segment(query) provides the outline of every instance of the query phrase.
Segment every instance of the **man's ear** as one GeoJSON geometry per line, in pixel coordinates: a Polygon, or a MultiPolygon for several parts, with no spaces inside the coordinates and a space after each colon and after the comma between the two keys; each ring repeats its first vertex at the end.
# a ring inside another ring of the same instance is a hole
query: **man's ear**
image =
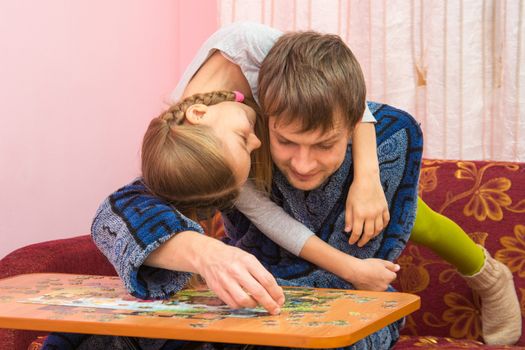
{"type": "Polygon", "coordinates": [[[191,124],[198,125],[202,124],[205,118],[205,116],[208,111],[208,106],[203,104],[193,104],[187,109],[185,114],[186,118],[187,121],[191,124]]]}

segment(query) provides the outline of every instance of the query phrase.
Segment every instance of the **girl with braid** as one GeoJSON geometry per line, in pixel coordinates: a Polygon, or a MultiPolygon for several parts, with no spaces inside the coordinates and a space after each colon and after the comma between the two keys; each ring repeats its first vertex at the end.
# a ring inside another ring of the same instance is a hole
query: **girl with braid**
{"type": "MultiPolygon", "coordinates": [[[[267,106],[277,101],[288,101],[299,87],[302,80],[310,85],[308,74],[301,75],[294,81],[282,79],[283,73],[298,66],[293,65],[294,59],[302,62],[314,59],[307,51],[293,57],[292,39],[283,39],[283,34],[275,29],[253,23],[243,23],[224,28],[215,33],[203,46],[183,76],[171,97],[177,98],[203,87],[212,88],[217,84],[241,88],[247,93],[252,92],[255,99],[262,100],[266,94],[267,106]],[[243,72],[241,77],[230,67],[233,63],[243,72]]],[[[513,344],[521,337],[521,312],[511,272],[508,267],[493,258],[488,251],[473,241],[461,227],[448,218],[432,210],[421,198],[417,198],[415,218],[410,234],[404,238],[427,247],[456,268],[469,286],[481,299],[482,336],[487,344],[513,344]]],[[[359,289],[382,290],[395,278],[395,269],[372,267],[376,264],[383,264],[383,260],[359,260],[345,254],[322,241],[312,229],[287,215],[281,207],[247,184],[235,206],[254,223],[268,237],[291,253],[315,264],[350,282],[359,289]]],[[[350,188],[346,202],[345,231],[349,232],[349,243],[362,247],[375,238],[388,226],[390,215],[379,174],[374,119],[367,105],[361,123],[357,123],[353,134],[354,180],[350,188]]],[[[386,244],[374,258],[392,260],[396,258],[390,246],[386,244]]],[[[262,107],[267,113],[269,108],[262,107]]]]}
{"type": "MultiPolygon", "coordinates": [[[[462,228],[446,217],[436,212],[418,197],[414,223],[409,236],[404,237],[427,247],[454,266],[472,289],[481,298],[481,318],[483,339],[489,344],[513,344],[521,335],[521,312],[511,272],[508,267],[491,257],[490,253],[471,239],[462,228]]],[[[315,59],[314,54],[305,51],[294,57],[290,42],[294,39],[285,39],[279,31],[261,25],[251,24],[237,24],[214,35],[203,47],[174,92],[174,97],[192,90],[201,83],[213,84],[209,77],[214,76],[219,69],[214,56],[225,57],[239,65],[255,97],[266,101],[265,113],[275,101],[287,101],[299,88],[301,81],[312,84],[307,73],[298,76],[296,80],[285,80],[283,72],[295,69],[294,60],[303,63],[315,59]],[[214,49],[221,50],[221,55],[216,53],[203,65],[204,60],[214,49]]],[[[291,218],[277,205],[246,185],[237,206],[261,231],[288,251],[319,266],[352,283],[359,289],[383,290],[389,282],[387,278],[382,279],[362,260],[354,260],[322,241],[311,228],[291,218]]],[[[378,171],[368,164],[374,163],[378,167],[376,147],[369,149],[369,145],[376,145],[376,136],[369,110],[365,109],[362,122],[357,124],[352,137],[354,162],[354,179],[348,194],[345,219],[350,243],[363,247],[380,233],[389,223],[389,210],[378,171]]],[[[386,243],[383,249],[374,257],[391,260],[395,257],[386,243]]],[[[301,46],[296,41],[295,48],[301,46]]]]}
{"type": "MultiPolygon", "coordinates": [[[[363,171],[363,159],[375,160],[377,168],[377,154],[364,156],[371,147],[375,153],[375,137],[363,137],[363,130],[373,130],[374,115],[381,117],[384,109],[402,115],[383,105],[368,103],[363,115],[364,103],[356,105],[365,123],[356,123],[352,137],[352,149],[354,178],[348,197],[346,215],[334,223],[339,227],[346,221],[340,232],[332,232],[339,237],[343,229],[351,229],[350,245],[333,247],[317,237],[320,233],[294,220],[296,212],[283,212],[281,207],[265,197],[268,189],[264,180],[244,189],[236,206],[245,216],[233,215],[227,228],[231,233],[226,242],[250,251],[260,251],[259,259],[273,258],[293,261],[298,268],[305,266],[294,254],[321,267],[314,269],[315,273],[326,277],[325,281],[336,287],[384,290],[393,278],[398,267],[382,259],[394,260],[401,252],[413,226],[413,238],[425,243],[475,282],[468,283],[483,297],[483,335],[489,343],[511,343],[518,339],[521,331],[521,318],[512,279],[507,270],[471,241],[460,228],[431,210],[417,199],[417,181],[411,184],[414,194],[413,212],[406,212],[408,220],[399,237],[391,237],[393,244],[379,244],[381,235],[390,229],[388,205],[381,205],[360,222],[354,219],[359,216],[355,206],[356,186],[372,182],[371,193],[383,195],[370,199],[357,196],[357,202],[387,203],[377,174],[363,171]],[[252,223],[287,251],[276,248],[268,243],[260,247],[253,244],[264,240],[253,230],[252,223]],[[359,259],[345,253],[352,251],[357,257],[364,256],[371,246],[377,251],[366,259],[359,259]],[[260,216],[254,207],[268,213],[260,216]],[[501,290],[509,297],[502,301],[501,290]],[[488,322],[491,318],[498,320],[497,324],[488,322]],[[249,235],[258,241],[248,241],[249,235]],[[324,268],[335,275],[325,274],[324,268]],[[384,272],[381,280],[377,271],[384,272]]],[[[260,304],[273,314],[279,312],[282,294],[273,278],[266,281],[256,259],[248,261],[245,255],[204,240],[200,226],[171,207],[169,202],[146,194],[144,182],[134,182],[108,197],[100,207],[92,227],[93,239],[115,267],[130,292],[140,298],[163,298],[177,290],[188,281],[190,275],[180,271],[199,272],[212,290],[225,292],[219,297],[229,305],[240,307],[260,304]],[[259,287],[263,297],[245,291],[259,287]],[[116,235],[108,235],[103,228],[108,225],[116,235]],[[205,265],[199,256],[214,260],[205,265]],[[193,256],[188,256],[183,249],[192,252],[193,256]],[[134,252],[124,256],[123,250],[134,252]]],[[[248,97],[259,98],[265,112],[271,112],[275,105],[289,108],[299,88],[314,89],[319,81],[312,81],[310,75],[300,75],[293,85],[279,74],[294,74],[292,62],[282,63],[279,58],[304,58],[316,60],[316,56],[286,54],[286,44],[305,36],[297,33],[283,36],[279,31],[257,24],[237,24],[220,30],[207,41],[184,75],[173,96],[185,98],[201,91],[238,90],[248,97]]],[[[354,345],[352,349],[385,349],[391,347],[398,335],[397,324],[392,325],[354,345]]],[[[329,94],[328,100],[348,87],[323,87],[316,92],[329,94]]],[[[205,110],[186,113],[187,124],[205,114],[205,110]]],[[[305,174],[288,180],[278,173],[281,183],[307,179],[305,174]]],[[[160,179],[169,179],[170,173],[160,173],[160,179]]],[[[263,266],[271,269],[273,262],[268,259],[263,266]]],[[[262,179],[266,169],[262,169],[255,178],[262,179]]],[[[275,270],[277,276],[291,271],[275,270]]],[[[312,44],[311,39],[295,47],[312,44]]],[[[336,62],[344,61],[344,57],[336,56],[336,62]]],[[[270,126],[262,120],[267,133],[270,126]]],[[[306,106],[313,101],[301,100],[306,106]]],[[[290,107],[301,111],[301,105],[290,107]]],[[[206,175],[216,170],[207,170],[206,175]]]]}

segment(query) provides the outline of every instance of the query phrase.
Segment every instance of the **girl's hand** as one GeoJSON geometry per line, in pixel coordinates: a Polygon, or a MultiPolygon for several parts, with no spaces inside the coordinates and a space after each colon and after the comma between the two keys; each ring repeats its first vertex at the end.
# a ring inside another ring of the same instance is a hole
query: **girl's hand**
{"type": "Polygon", "coordinates": [[[368,178],[355,178],[349,190],[346,203],[345,222],[345,232],[351,232],[349,243],[354,245],[357,241],[359,248],[363,246],[371,239],[377,236],[387,225],[390,219],[388,204],[383,189],[379,180],[379,175],[368,178]]]}
{"type": "Polygon", "coordinates": [[[350,282],[358,289],[362,290],[381,291],[385,291],[393,280],[394,281],[400,268],[400,266],[389,261],[372,258],[359,260],[359,263],[355,264],[350,282]]]}
{"type": "Polygon", "coordinates": [[[365,259],[361,259],[345,253],[329,245],[315,235],[308,239],[301,252],[300,256],[309,261],[351,283],[358,289],[377,291],[382,291],[386,290],[388,286],[396,277],[396,272],[400,270],[400,266],[389,261],[373,258],[365,259]]]}

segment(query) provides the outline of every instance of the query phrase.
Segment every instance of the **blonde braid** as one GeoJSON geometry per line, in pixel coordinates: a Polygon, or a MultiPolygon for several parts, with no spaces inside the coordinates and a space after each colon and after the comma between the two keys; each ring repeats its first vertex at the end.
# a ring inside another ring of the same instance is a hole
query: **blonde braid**
{"type": "Polygon", "coordinates": [[[173,124],[180,125],[184,122],[186,112],[189,107],[196,104],[213,105],[227,101],[235,101],[235,94],[231,91],[217,91],[206,93],[200,93],[192,95],[173,105],[166,111],[162,113],[159,117],[170,125],[173,124]]]}

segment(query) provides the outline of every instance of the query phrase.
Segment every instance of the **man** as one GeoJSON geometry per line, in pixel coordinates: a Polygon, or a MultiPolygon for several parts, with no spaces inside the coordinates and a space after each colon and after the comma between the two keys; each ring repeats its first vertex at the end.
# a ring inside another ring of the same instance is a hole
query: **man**
{"type": "MultiPolygon", "coordinates": [[[[268,120],[271,154],[276,167],[272,187],[272,199],[292,216],[310,228],[324,241],[344,252],[360,258],[371,258],[380,253],[393,260],[401,253],[410,233],[414,218],[417,195],[417,182],[421,158],[422,138],[418,125],[408,114],[385,105],[368,104],[377,121],[376,127],[379,159],[382,173],[388,180],[384,183],[386,196],[393,211],[390,224],[381,235],[371,240],[364,248],[348,244],[348,236],[345,232],[345,208],[346,196],[353,179],[352,143],[351,136],[365,109],[365,91],[364,80],[358,64],[349,49],[337,36],[308,33],[293,33],[279,38],[263,63],[260,74],[259,98],[268,120]]],[[[128,186],[112,195],[99,210],[92,229],[95,241],[114,265],[130,291],[140,297],[166,297],[188,279],[186,273],[171,270],[170,260],[176,258],[177,240],[187,230],[199,230],[191,222],[172,210],[168,204],[149,200],[140,201],[141,196],[147,196],[146,190],[138,188],[130,191],[128,186]],[[133,225],[134,217],[146,213],[147,217],[138,225],[133,225]],[[178,232],[172,229],[172,222],[177,222],[178,232]]],[[[233,211],[225,215],[226,243],[254,256],[269,270],[281,285],[293,285],[334,288],[354,288],[348,282],[289,253],[267,238],[241,212],[233,211]]],[[[399,323],[394,323],[353,345],[352,349],[388,349],[397,341],[399,323]]],[[[273,282],[255,278],[267,292],[263,297],[254,292],[249,300],[238,299],[230,304],[250,307],[256,301],[272,311],[282,304],[273,282]]],[[[214,271],[219,271],[226,265],[238,265],[238,275],[252,273],[242,258],[226,261],[214,271]]],[[[149,349],[176,348],[181,344],[175,342],[161,343],[142,339],[141,345],[149,349]]],[[[264,29],[241,26],[232,29],[241,37],[249,37],[246,31],[251,28],[252,34],[264,29]]],[[[239,278],[225,276],[220,283],[246,287],[239,278]]],[[[185,94],[191,94],[192,86],[206,70],[202,68],[186,88],[185,94]]],[[[209,284],[214,277],[210,274],[204,276],[209,284]]],[[[83,342],[82,347],[89,348],[89,342],[83,342]]],[[[111,346],[117,347],[117,339],[111,346]]],[[[212,62],[212,55],[206,64],[212,62]]],[[[213,85],[208,90],[216,90],[213,85]]]]}

